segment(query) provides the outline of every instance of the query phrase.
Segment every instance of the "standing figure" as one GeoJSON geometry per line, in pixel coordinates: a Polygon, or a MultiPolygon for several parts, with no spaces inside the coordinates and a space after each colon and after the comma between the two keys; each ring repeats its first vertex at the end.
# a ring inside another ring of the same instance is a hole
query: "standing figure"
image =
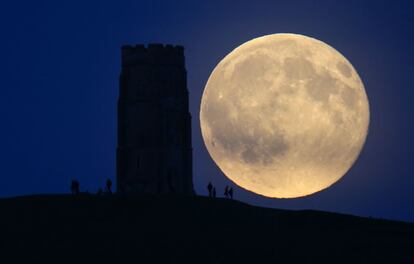
{"type": "Polygon", "coordinates": [[[73,195],[76,194],[76,182],[77,181],[73,180],[71,182],[71,192],[73,195]]]}
{"type": "Polygon", "coordinates": [[[233,199],[233,188],[231,188],[230,187],[229,192],[230,199],[233,199]]]}
{"type": "Polygon", "coordinates": [[[72,180],[71,185],[71,191],[73,195],[78,195],[80,192],[80,187],[79,187],[80,185],[78,181],[76,180],[72,180]]]}
{"type": "Polygon", "coordinates": [[[112,181],[109,179],[107,179],[106,184],[106,191],[108,194],[112,194],[112,190],[111,189],[112,185],[112,181]]]}
{"type": "Polygon", "coordinates": [[[210,181],[209,184],[207,186],[209,197],[212,197],[212,191],[213,187],[210,181]]]}
{"type": "Polygon", "coordinates": [[[229,194],[229,187],[226,185],[224,194],[225,198],[228,198],[229,194]]]}

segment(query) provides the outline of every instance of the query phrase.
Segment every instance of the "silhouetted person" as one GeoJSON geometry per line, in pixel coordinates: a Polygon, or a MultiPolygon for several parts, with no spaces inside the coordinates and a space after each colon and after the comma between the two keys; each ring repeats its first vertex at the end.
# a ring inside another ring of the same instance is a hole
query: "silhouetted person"
{"type": "Polygon", "coordinates": [[[212,192],[213,198],[216,198],[216,189],[214,186],[212,192]]]}
{"type": "Polygon", "coordinates": [[[233,200],[233,188],[230,188],[228,192],[231,200],[232,198],[233,200]]]}
{"type": "Polygon", "coordinates": [[[73,195],[75,195],[79,194],[80,185],[78,181],[76,180],[72,180],[71,185],[71,191],[73,195]]]}
{"type": "Polygon", "coordinates": [[[228,198],[229,194],[229,187],[227,186],[226,185],[224,194],[225,198],[228,198]]]}
{"type": "Polygon", "coordinates": [[[112,189],[111,191],[112,185],[112,181],[109,179],[107,179],[106,184],[106,191],[108,194],[112,194],[112,189]]]}
{"type": "Polygon", "coordinates": [[[209,184],[207,186],[208,191],[209,195],[209,197],[212,197],[213,184],[212,186],[211,182],[209,182],[209,184]]]}

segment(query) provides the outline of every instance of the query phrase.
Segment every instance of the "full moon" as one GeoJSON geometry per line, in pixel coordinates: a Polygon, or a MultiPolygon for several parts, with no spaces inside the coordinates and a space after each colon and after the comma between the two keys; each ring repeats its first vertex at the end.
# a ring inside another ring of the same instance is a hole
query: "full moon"
{"type": "Polygon", "coordinates": [[[309,195],[327,188],[343,177],[357,159],[366,139],[369,123],[369,102],[363,84],[357,72],[348,60],[336,50],[323,42],[313,38],[296,34],[273,34],[253,39],[236,48],[220,61],[211,74],[205,87],[201,102],[200,113],[200,122],[203,139],[211,157],[226,176],[240,187],[264,196],[276,198],[291,198],[309,195]]]}

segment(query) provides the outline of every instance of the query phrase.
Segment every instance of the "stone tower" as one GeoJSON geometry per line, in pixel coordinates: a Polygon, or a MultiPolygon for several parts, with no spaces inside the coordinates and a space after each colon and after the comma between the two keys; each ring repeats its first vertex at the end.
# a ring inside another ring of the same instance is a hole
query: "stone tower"
{"type": "Polygon", "coordinates": [[[141,45],[132,46],[128,45],[122,47],[122,68],[119,81],[120,87],[118,105],[118,134],[117,157],[117,186],[118,192],[127,194],[148,193],[170,193],[193,194],[192,171],[191,116],[189,112],[189,98],[186,80],[186,74],[184,54],[184,48],[179,46],[156,44],[149,44],[148,47],[141,45]]]}

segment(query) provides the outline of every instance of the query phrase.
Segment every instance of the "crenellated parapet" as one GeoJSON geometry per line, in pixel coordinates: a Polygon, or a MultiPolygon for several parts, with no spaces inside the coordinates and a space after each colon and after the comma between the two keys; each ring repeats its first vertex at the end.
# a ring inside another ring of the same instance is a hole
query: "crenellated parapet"
{"type": "Polygon", "coordinates": [[[122,46],[122,51],[121,55],[122,67],[128,67],[140,65],[146,65],[150,64],[157,65],[174,65],[178,67],[185,67],[184,51],[184,47],[178,45],[174,46],[172,45],[154,44],[150,44],[147,46],[140,44],[135,46],[131,45],[126,45],[122,46]]]}

